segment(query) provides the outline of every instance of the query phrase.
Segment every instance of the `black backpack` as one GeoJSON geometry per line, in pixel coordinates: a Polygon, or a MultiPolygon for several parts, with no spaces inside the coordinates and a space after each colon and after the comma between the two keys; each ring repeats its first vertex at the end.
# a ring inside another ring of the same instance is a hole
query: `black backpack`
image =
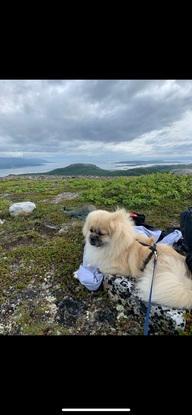
{"type": "Polygon", "coordinates": [[[184,243],[186,250],[188,253],[192,253],[192,208],[188,208],[188,209],[180,214],[180,230],[181,230],[184,241],[184,243]]]}
{"type": "Polygon", "coordinates": [[[134,211],[130,211],[132,212],[129,212],[131,217],[134,222],[135,226],[143,226],[148,229],[151,230],[155,230],[159,229],[153,226],[154,225],[149,225],[145,223],[145,215],[134,211]]]}
{"type": "Polygon", "coordinates": [[[131,217],[133,220],[136,226],[144,225],[145,223],[145,215],[143,214],[137,213],[139,212],[131,211],[133,212],[129,212],[131,217]]]}
{"type": "Polygon", "coordinates": [[[180,218],[180,226],[183,238],[183,244],[186,251],[186,263],[190,271],[192,272],[192,208],[188,208],[187,210],[181,213],[180,218]]]}

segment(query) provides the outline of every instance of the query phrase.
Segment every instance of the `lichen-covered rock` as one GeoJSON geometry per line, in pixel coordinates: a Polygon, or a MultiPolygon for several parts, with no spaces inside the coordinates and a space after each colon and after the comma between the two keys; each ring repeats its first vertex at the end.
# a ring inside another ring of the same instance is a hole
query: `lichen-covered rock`
{"type": "MultiPolygon", "coordinates": [[[[117,319],[124,318],[129,320],[134,318],[135,323],[139,323],[140,327],[144,327],[144,321],[148,305],[141,300],[135,287],[135,283],[134,279],[121,276],[105,275],[104,278],[103,286],[112,300],[123,305],[119,305],[115,308],[121,313],[118,314],[117,319]]],[[[177,335],[179,331],[185,329],[185,310],[173,309],[163,306],[152,304],[151,308],[150,317],[149,334],[158,335],[177,335]]]]}
{"type": "MultiPolygon", "coordinates": [[[[131,281],[119,276],[114,276],[106,275],[104,279],[104,283],[97,292],[90,292],[74,279],[73,282],[73,290],[64,289],[60,284],[56,283],[54,275],[50,273],[46,275],[41,283],[37,284],[35,278],[24,288],[16,292],[14,287],[10,286],[6,293],[7,300],[0,305],[0,334],[9,335],[25,335],[29,334],[38,335],[111,335],[115,336],[122,335],[126,336],[133,335],[143,335],[143,328],[146,311],[146,306],[134,293],[134,285],[131,281]]],[[[179,310],[170,310],[160,307],[152,306],[151,314],[150,335],[179,335],[178,328],[184,328],[183,313],[179,310]]]]}

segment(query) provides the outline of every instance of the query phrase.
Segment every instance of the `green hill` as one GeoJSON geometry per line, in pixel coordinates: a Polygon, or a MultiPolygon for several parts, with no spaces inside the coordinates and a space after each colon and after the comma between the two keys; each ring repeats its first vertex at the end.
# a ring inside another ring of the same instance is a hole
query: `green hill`
{"type": "Polygon", "coordinates": [[[47,173],[50,175],[87,175],[102,176],[106,176],[112,172],[100,168],[93,164],[88,164],[79,163],[75,164],[72,164],[66,167],[62,168],[55,169],[47,173]]]}

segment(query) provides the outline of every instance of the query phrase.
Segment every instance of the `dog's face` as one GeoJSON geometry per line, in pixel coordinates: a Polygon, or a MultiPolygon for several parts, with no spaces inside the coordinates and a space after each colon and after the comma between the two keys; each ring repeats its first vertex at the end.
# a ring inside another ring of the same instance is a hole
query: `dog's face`
{"type": "Polygon", "coordinates": [[[85,224],[83,228],[83,233],[85,237],[89,242],[92,246],[99,247],[99,248],[105,246],[109,243],[112,235],[112,230],[110,225],[111,219],[110,213],[105,211],[97,210],[92,212],[87,216],[87,218],[85,224]]]}
{"type": "Polygon", "coordinates": [[[96,210],[92,212],[87,216],[83,229],[83,234],[86,240],[93,246],[100,248],[105,247],[115,241],[117,241],[125,237],[132,240],[132,232],[131,220],[128,215],[128,214],[124,209],[120,209],[115,212],[108,212],[104,210],[96,210]]]}

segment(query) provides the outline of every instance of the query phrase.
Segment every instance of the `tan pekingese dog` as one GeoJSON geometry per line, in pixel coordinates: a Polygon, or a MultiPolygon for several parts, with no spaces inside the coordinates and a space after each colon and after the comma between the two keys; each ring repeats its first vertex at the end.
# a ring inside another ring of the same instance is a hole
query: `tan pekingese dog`
{"type": "MultiPolygon", "coordinates": [[[[148,246],[141,245],[141,243],[153,244],[153,238],[148,238],[139,234],[135,233],[134,224],[128,212],[123,209],[119,209],[114,212],[110,212],[103,210],[96,210],[88,214],[83,227],[83,233],[86,243],[86,257],[89,265],[98,267],[104,273],[119,274],[136,278],[138,291],[141,297],[144,301],[148,300],[151,284],[153,269],[153,256],[144,268],[145,261],[151,252],[148,246]]],[[[157,263],[155,272],[152,297],[152,302],[159,304],[179,308],[192,308],[192,276],[185,262],[185,257],[176,252],[172,247],[159,243],[157,246],[157,263]]]]}

